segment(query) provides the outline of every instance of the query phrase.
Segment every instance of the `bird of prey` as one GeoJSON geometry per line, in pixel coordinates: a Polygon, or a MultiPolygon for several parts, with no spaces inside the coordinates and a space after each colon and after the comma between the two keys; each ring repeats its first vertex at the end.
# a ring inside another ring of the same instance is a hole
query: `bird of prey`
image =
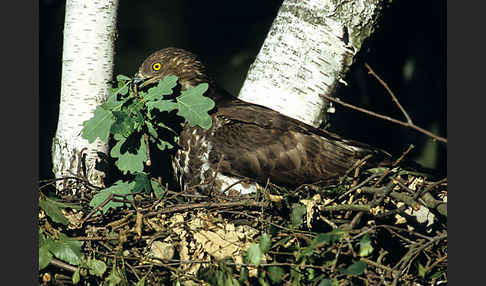
{"type": "Polygon", "coordinates": [[[389,154],[363,143],[344,139],[337,135],[311,126],[266,107],[240,100],[219,87],[208,75],[205,67],[197,56],[185,50],[177,48],[167,48],[154,52],[142,63],[134,79],[140,89],[156,83],[167,75],[176,75],[181,89],[184,90],[205,82],[210,85],[205,95],[215,101],[215,107],[210,112],[213,124],[210,129],[203,129],[198,126],[190,127],[187,123],[180,133],[177,150],[172,160],[172,165],[179,183],[182,189],[197,185],[202,192],[210,187],[222,191],[235,191],[242,194],[253,192],[269,181],[277,185],[292,186],[329,180],[343,175],[365,157],[371,157],[365,162],[370,166],[376,165],[389,159],[389,154]]]}

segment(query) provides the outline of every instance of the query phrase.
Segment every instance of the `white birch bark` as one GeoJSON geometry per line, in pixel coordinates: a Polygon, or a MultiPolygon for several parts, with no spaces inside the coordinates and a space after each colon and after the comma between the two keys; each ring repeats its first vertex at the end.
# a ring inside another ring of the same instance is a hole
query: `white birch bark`
{"type": "MultiPolygon", "coordinates": [[[[91,144],[81,137],[82,123],[86,120],[90,119],[96,106],[105,101],[108,95],[109,83],[113,75],[114,42],[116,30],[116,20],[118,0],[66,0],[63,49],[61,94],[58,125],[52,147],[53,165],[53,171],[56,178],[71,176],[84,176],[93,185],[103,187],[104,172],[94,168],[101,159],[97,152],[107,153],[108,145],[98,140],[91,144]]],[[[75,181],[59,181],[57,187],[58,191],[64,188],[68,182],[72,190],[76,193],[75,181]]]]}
{"type": "Polygon", "coordinates": [[[251,66],[238,97],[243,100],[254,103],[263,105],[311,125],[317,126],[328,117],[323,109],[331,111],[326,100],[318,94],[333,94],[339,82],[344,82],[343,78],[351,65],[354,57],[367,37],[372,33],[382,5],[383,0],[284,0],[273,23],[261,49],[255,61],[251,66]]]}

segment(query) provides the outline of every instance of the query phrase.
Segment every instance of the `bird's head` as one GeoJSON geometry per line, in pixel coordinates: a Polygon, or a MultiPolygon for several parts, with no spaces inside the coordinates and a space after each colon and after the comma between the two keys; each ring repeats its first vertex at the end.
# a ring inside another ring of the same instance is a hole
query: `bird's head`
{"type": "Polygon", "coordinates": [[[182,89],[185,89],[196,86],[200,83],[207,82],[209,84],[210,80],[206,73],[206,68],[198,58],[197,56],[185,50],[177,48],[164,48],[153,53],[146,59],[144,61],[133,79],[133,83],[137,84],[140,89],[146,86],[157,82],[168,75],[174,75],[178,77],[178,81],[182,89]]]}

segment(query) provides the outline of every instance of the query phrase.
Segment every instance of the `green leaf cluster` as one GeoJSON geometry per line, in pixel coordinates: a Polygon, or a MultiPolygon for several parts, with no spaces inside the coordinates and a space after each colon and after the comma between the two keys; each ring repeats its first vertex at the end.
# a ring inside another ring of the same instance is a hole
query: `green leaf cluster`
{"type": "Polygon", "coordinates": [[[249,248],[247,252],[247,257],[250,263],[254,264],[255,266],[259,266],[263,257],[264,253],[268,252],[271,246],[271,241],[269,235],[265,233],[260,238],[260,240],[258,244],[252,244],[249,248]]]}
{"type": "MultiPolygon", "coordinates": [[[[86,258],[81,251],[81,242],[75,239],[70,238],[62,233],[57,234],[58,238],[45,233],[41,230],[39,230],[39,270],[41,270],[48,266],[51,261],[54,257],[67,263],[78,267],[77,268],[72,275],[72,280],[73,284],[77,284],[81,281],[81,276],[86,276],[86,274],[102,278],[107,272],[108,266],[105,262],[91,257],[86,258]]],[[[111,273],[104,279],[107,284],[102,285],[120,285],[120,283],[125,277],[117,266],[113,264],[111,273]]],[[[137,285],[144,285],[144,279],[141,279],[137,285]]]]}
{"type": "MultiPolygon", "coordinates": [[[[321,233],[315,236],[308,246],[304,247],[295,246],[295,264],[291,266],[271,265],[277,261],[268,260],[269,265],[262,264],[263,256],[267,253],[274,247],[286,245],[290,242],[289,237],[284,238],[279,241],[272,243],[270,235],[265,233],[260,236],[258,243],[253,243],[243,256],[243,263],[238,271],[234,263],[229,259],[218,262],[218,266],[211,266],[200,270],[197,277],[206,281],[213,285],[246,285],[249,283],[253,285],[249,276],[249,267],[256,266],[258,271],[256,279],[259,285],[285,285],[284,280],[290,285],[308,285],[312,281],[311,285],[328,286],[335,286],[339,285],[339,281],[337,277],[345,275],[352,276],[363,274],[366,268],[366,263],[360,260],[351,262],[344,267],[337,267],[336,277],[333,278],[315,268],[307,267],[307,265],[315,265],[318,263],[316,259],[320,259],[323,266],[329,267],[337,263],[336,257],[331,257],[324,247],[339,242],[346,233],[342,231],[335,230],[327,233],[321,233]]],[[[360,240],[360,246],[369,251],[370,238],[368,237],[360,240]]]]}
{"type": "MultiPolygon", "coordinates": [[[[135,180],[126,182],[118,181],[112,186],[102,190],[95,195],[90,203],[92,207],[97,208],[101,206],[100,212],[104,214],[111,208],[117,208],[124,205],[116,196],[122,196],[127,200],[133,199],[129,194],[142,190],[153,191],[158,198],[164,192],[157,182],[149,180],[144,168],[149,158],[148,153],[149,148],[148,144],[152,144],[161,150],[173,148],[177,138],[177,134],[168,124],[161,121],[158,113],[177,111],[177,115],[185,119],[185,122],[191,126],[197,125],[206,129],[211,127],[212,121],[208,112],[215,107],[215,103],[209,98],[202,95],[208,90],[208,83],[202,83],[195,87],[182,91],[178,97],[169,97],[176,86],[178,78],[172,75],[166,76],[154,86],[145,91],[137,91],[131,88],[131,78],[118,74],[116,87],[110,89],[110,95],[106,102],[96,107],[92,117],[83,123],[82,136],[91,143],[98,139],[107,143],[108,138],[113,138],[114,144],[109,155],[116,160],[115,165],[125,175],[130,174],[135,176],[135,180]],[[160,134],[171,134],[168,139],[160,134]]],[[[58,222],[63,218],[56,218],[58,222]]]]}
{"type": "Polygon", "coordinates": [[[292,208],[291,215],[290,214],[291,223],[294,228],[298,228],[302,225],[304,221],[303,219],[306,214],[306,206],[302,204],[294,204],[292,208]]]}
{"type": "Polygon", "coordinates": [[[180,95],[174,98],[166,98],[166,96],[171,95],[177,83],[178,78],[172,75],[166,76],[154,86],[145,91],[137,91],[130,88],[131,78],[120,74],[117,78],[117,87],[111,88],[109,97],[106,102],[96,107],[92,117],[83,123],[83,127],[81,135],[91,143],[98,138],[105,143],[111,136],[116,142],[110,153],[112,157],[117,159],[115,165],[125,174],[129,173],[134,174],[143,171],[144,165],[148,159],[147,152],[148,148],[147,143],[152,143],[160,149],[173,148],[177,134],[165,123],[159,121],[156,112],[170,112],[177,109],[177,115],[182,116],[191,127],[197,125],[205,129],[210,128],[212,121],[208,113],[215,105],[211,99],[202,95],[208,90],[208,83],[202,83],[195,87],[182,91],[180,95]],[[172,134],[172,138],[168,140],[159,135],[164,130],[172,134]]]}
{"type": "Polygon", "coordinates": [[[81,246],[80,241],[70,238],[65,235],[61,233],[58,235],[58,239],[44,235],[40,230],[39,235],[39,270],[43,269],[48,265],[53,257],[55,257],[70,264],[75,265],[80,265],[82,261],[81,246]]]}
{"type": "Polygon", "coordinates": [[[57,223],[67,226],[69,222],[60,209],[69,208],[79,210],[81,206],[73,204],[61,202],[41,194],[39,197],[39,206],[51,220],[57,223]]]}
{"type": "Polygon", "coordinates": [[[89,205],[94,208],[99,208],[98,213],[106,214],[110,208],[116,209],[124,205],[124,200],[133,200],[133,194],[139,192],[144,192],[149,193],[153,191],[158,198],[163,194],[163,190],[158,182],[150,179],[147,173],[140,172],[135,176],[134,180],[126,182],[121,180],[117,181],[111,186],[100,191],[94,195],[89,205]]]}

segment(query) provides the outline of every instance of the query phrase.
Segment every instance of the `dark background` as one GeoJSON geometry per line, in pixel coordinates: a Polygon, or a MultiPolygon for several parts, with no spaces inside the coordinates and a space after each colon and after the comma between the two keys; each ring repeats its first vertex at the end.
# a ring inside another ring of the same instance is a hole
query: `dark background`
{"type": "MultiPolygon", "coordinates": [[[[368,75],[363,63],[367,62],[384,81],[388,84],[417,125],[446,138],[446,1],[396,0],[386,6],[376,31],[363,47],[347,77],[348,87],[341,86],[336,94],[344,101],[399,119],[404,118],[384,89],[375,79],[368,75]]],[[[133,75],[144,58],[153,51],[169,46],[185,48],[200,55],[218,82],[229,91],[236,95],[242,84],[249,66],[258,52],[281,2],[273,0],[249,0],[244,2],[226,1],[121,1],[118,12],[118,37],[116,41],[115,74],[133,75]]],[[[51,141],[56,131],[60,90],[64,8],[64,0],[40,0],[39,55],[39,179],[52,178],[51,141]]],[[[433,143],[429,138],[414,131],[337,105],[337,115],[331,119],[331,130],[346,137],[368,143],[399,155],[411,144],[416,145],[409,157],[427,166],[438,169],[444,175],[446,171],[446,147],[438,143],[433,143]]]]}

